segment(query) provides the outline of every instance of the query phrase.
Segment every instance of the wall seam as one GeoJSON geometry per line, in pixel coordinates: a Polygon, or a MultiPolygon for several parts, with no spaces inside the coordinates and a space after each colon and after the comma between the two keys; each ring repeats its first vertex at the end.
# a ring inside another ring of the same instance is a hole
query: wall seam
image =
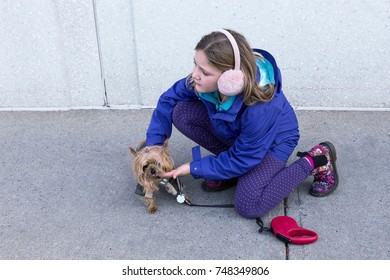
{"type": "Polygon", "coordinates": [[[101,44],[100,38],[100,34],[98,20],[96,4],[96,0],[92,0],[93,10],[95,25],[96,37],[97,43],[98,55],[100,67],[101,80],[103,93],[103,102],[104,102],[103,106],[108,107],[109,107],[107,92],[106,85],[105,74],[103,60],[101,44]]]}
{"type": "Polygon", "coordinates": [[[131,26],[133,45],[133,50],[134,62],[135,73],[136,87],[137,104],[141,106],[144,105],[142,99],[141,89],[140,82],[139,71],[138,54],[137,47],[136,32],[134,16],[134,7],[133,0],[129,0],[130,8],[131,26]]]}

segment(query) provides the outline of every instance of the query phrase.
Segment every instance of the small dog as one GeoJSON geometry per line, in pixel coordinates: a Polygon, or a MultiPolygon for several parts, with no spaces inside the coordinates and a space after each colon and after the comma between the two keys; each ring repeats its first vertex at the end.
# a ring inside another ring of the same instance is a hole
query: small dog
{"type": "MultiPolygon", "coordinates": [[[[163,146],[145,146],[145,141],[143,141],[138,145],[136,149],[129,147],[130,152],[133,157],[132,166],[137,182],[143,187],[145,202],[147,206],[149,213],[154,214],[158,208],[155,201],[153,195],[159,188],[162,178],[158,177],[158,174],[171,171],[174,167],[174,162],[168,150],[168,141],[166,140],[163,146]]],[[[177,190],[169,183],[164,185],[169,194],[176,196],[178,194],[177,190]]]]}

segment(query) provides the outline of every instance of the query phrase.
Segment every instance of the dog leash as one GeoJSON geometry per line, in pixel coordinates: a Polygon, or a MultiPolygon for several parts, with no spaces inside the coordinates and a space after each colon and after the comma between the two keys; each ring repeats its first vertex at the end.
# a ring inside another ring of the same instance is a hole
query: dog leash
{"type": "MultiPolygon", "coordinates": [[[[260,217],[256,218],[256,224],[260,227],[258,231],[259,233],[266,232],[270,232],[277,238],[287,244],[289,243],[294,244],[302,245],[309,244],[315,242],[318,238],[317,233],[311,230],[305,228],[299,227],[296,221],[292,218],[288,216],[277,216],[271,220],[270,227],[265,227],[263,222],[260,217]]],[[[196,204],[191,202],[185,195],[183,191],[184,186],[180,179],[177,176],[176,181],[176,188],[172,183],[172,186],[177,190],[176,201],[182,204],[184,203],[189,206],[204,207],[229,208],[234,208],[234,204],[196,204]]],[[[169,179],[166,178],[162,180],[165,185],[169,183],[169,179]]]]}
{"type": "Polygon", "coordinates": [[[202,207],[206,207],[225,208],[234,208],[234,204],[216,204],[218,205],[212,204],[197,204],[193,203],[190,199],[187,198],[183,192],[184,188],[184,186],[178,176],[176,179],[176,181],[178,194],[176,198],[176,200],[180,203],[185,203],[189,206],[202,207]]]}

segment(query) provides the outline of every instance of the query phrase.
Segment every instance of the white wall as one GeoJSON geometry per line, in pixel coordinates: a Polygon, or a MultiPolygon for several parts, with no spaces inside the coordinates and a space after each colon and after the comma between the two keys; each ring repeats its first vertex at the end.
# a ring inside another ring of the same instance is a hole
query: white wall
{"type": "Polygon", "coordinates": [[[1,34],[0,47],[0,107],[9,107],[84,106],[102,104],[103,96],[100,79],[99,64],[91,1],[54,1],[40,0],[36,1],[20,0],[8,0],[0,2],[0,30],[1,34]]]}
{"type": "Polygon", "coordinates": [[[203,35],[222,27],[232,28],[244,34],[252,46],[268,50],[275,56],[282,71],[285,93],[294,106],[307,107],[357,107],[390,108],[390,16],[390,0],[354,1],[321,1],[317,0],[287,1],[260,1],[238,0],[229,1],[151,0],[95,0],[97,17],[95,22],[93,0],[35,0],[2,0],[0,4],[0,108],[30,107],[86,107],[103,106],[107,100],[109,105],[127,105],[154,106],[159,95],[178,79],[188,74],[192,67],[193,48],[203,35]]]}

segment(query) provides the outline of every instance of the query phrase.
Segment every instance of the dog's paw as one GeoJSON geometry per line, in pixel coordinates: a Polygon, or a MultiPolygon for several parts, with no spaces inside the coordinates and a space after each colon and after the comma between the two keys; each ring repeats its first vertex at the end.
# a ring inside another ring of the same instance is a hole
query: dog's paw
{"type": "Polygon", "coordinates": [[[151,214],[154,214],[157,210],[157,206],[154,200],[152,199],[150,199],[146,198],[148,212],[151,214]]]}
{"type": "Polygon", "coordinates": [[[157,211],[157,207],[155,206],[151,206],[153,207],[149,206],[148,208],[148,212],[151,214],[153,214],[157,211]]]}

